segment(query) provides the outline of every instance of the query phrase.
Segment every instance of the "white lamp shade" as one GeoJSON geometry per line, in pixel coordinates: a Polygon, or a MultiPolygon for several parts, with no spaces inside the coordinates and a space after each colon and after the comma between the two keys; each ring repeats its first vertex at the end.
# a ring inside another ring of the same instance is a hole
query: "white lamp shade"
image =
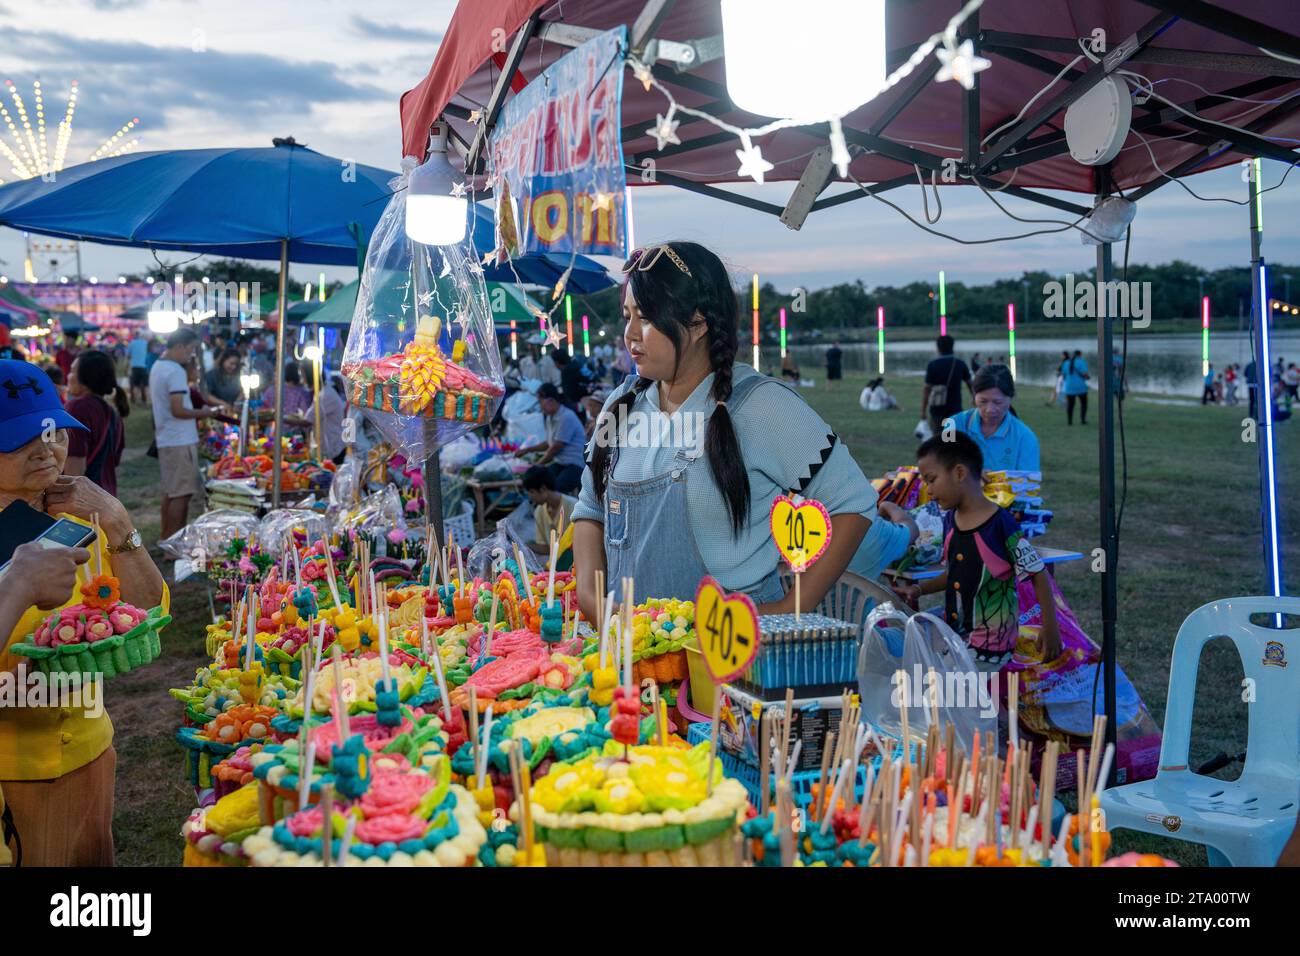
{"type": "Polygon", "coordinates": [[[426,245],[441,246],[454,244],[465,240],[469,203],[466,198],[452,195],[453,188],[458,179],[455,171],[448,162],[444,151],[432,149],[425,163],[415,168],[409,178],[405,214],[405,227],[408,238],[426,245]]]}
{"type": "Polygon", "coordinates": [[[735,106],[758,115],[814,122],[845,115],[880,93],[886,74],[885,0],[721,0],[727,90],[735,106]]]}

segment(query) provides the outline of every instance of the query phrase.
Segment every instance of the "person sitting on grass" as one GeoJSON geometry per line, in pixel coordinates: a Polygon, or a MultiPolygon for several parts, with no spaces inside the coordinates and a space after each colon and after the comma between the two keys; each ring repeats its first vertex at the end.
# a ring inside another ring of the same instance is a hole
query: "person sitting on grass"
{"type": "Polygon", "coordinates": [[[559,493],[556,489],[554,474],[544,466],[536,465],[529,468],[522,477],[521,485],[533,507],[535,533],[534,538],[529,544],[534,551],[543,554],[549,553],[550,531],[555,530],[557,535],[562,534],[565,527],[571,523],[573,510],[577,502],[575,498],[559,493]]]}
{"type": "Polygon", "coordinates": [[[983,457],[978,446],[968,435],[958,432],[945,442],[940,436],[925,441],[917,451],[918,468],[932,498],[944,509],[944,573],[909,587],[907,596],[914,606],[918,594],[945,592],[943,620],[967,643],[980,669],[997,670],[1013,656],[1019,635],[1019,603],[1016,580],[1023,574],[1032,577],[1043,620],[1038,642],[1042,660],[1054,660],[1062,652],[1051,585],[1043,562],[1010,513],[983,495],[982,486],[983,457]]]}

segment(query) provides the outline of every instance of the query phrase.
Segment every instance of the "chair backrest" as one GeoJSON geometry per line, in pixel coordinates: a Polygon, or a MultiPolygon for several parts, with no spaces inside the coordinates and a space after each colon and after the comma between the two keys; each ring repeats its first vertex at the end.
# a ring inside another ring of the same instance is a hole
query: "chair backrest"
{"type": "MultiPolygon", "coordinates": [[[[872,609],[879,603],[890,602],[897,608],[901,617],[910,617],[913,613],[903,600],[886,586],[846,571],[841,576],[829,590],[815,609],[817,613],[854,624],[861,630],[872,609]]],[[[782,572],[781,581],[787,592],[793,587],[792,578],[789,572],[782,572]]]]}
{"type": "Polygon", "coordinates": [[[1247,759],[1241,776],[1300,777],[1296,754],[1300,754],[1300,628],[1282,630],[1251,623],[1252,615],[1281,613],[1300,616],[1300,597],[1239,597],[1210,602],[1190,614],[1180,628],[1173,648],[1159,772],[1187,770],[1192,717],[1200,658],[1206,642],[1224,636],[1232,641],[1242,661],[1245,685],[1227,689],[1232,693],[1248,693],[1248,722],[1247,759]]]}

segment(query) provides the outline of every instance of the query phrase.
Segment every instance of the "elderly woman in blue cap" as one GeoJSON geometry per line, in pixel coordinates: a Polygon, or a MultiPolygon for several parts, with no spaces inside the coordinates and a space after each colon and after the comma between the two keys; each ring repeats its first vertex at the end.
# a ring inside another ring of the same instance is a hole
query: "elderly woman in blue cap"
{"type": "MultiPolygon", "coordinates": [[[[48,612],[79,602],[75,568],[96,553],[109,573],[119,580],[121,599],[142,609],[169,603],[165,581],[144,547],[125,506],[87,478],[61,475],[68,450],[68,431],[85,427],[62,408],[55,385],[39,367],[23,361],[0,360],[0,525],[4,525],[3,510],[22,502],[40,512],[90,527],[97,514],[101,532],[82,549],[19,547],[0,581],[0,671],[18,671],[22,659],[8,652],[10,646],[32,632],[48,612]]],[[[112,747],[113,727],[103,708],[47,707],[0,708],[0,784],[5,805],[4,841],[12,852],[21,840],[23,864],[52,866],[111,865],[113,861],[112,818],[115,754],[112,747]]]]}

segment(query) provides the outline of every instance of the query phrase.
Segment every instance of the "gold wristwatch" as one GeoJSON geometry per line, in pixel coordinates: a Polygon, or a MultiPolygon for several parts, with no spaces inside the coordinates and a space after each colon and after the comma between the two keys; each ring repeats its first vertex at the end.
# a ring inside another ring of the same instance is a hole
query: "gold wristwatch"
{"type": "Polygon", "coordinates": [[[133,529],[125,539],[122,544],[108,547],[106,552],[110,555],[118,555],[130,552],[142,547],[142,538],[138,530],[133,529]]]}

